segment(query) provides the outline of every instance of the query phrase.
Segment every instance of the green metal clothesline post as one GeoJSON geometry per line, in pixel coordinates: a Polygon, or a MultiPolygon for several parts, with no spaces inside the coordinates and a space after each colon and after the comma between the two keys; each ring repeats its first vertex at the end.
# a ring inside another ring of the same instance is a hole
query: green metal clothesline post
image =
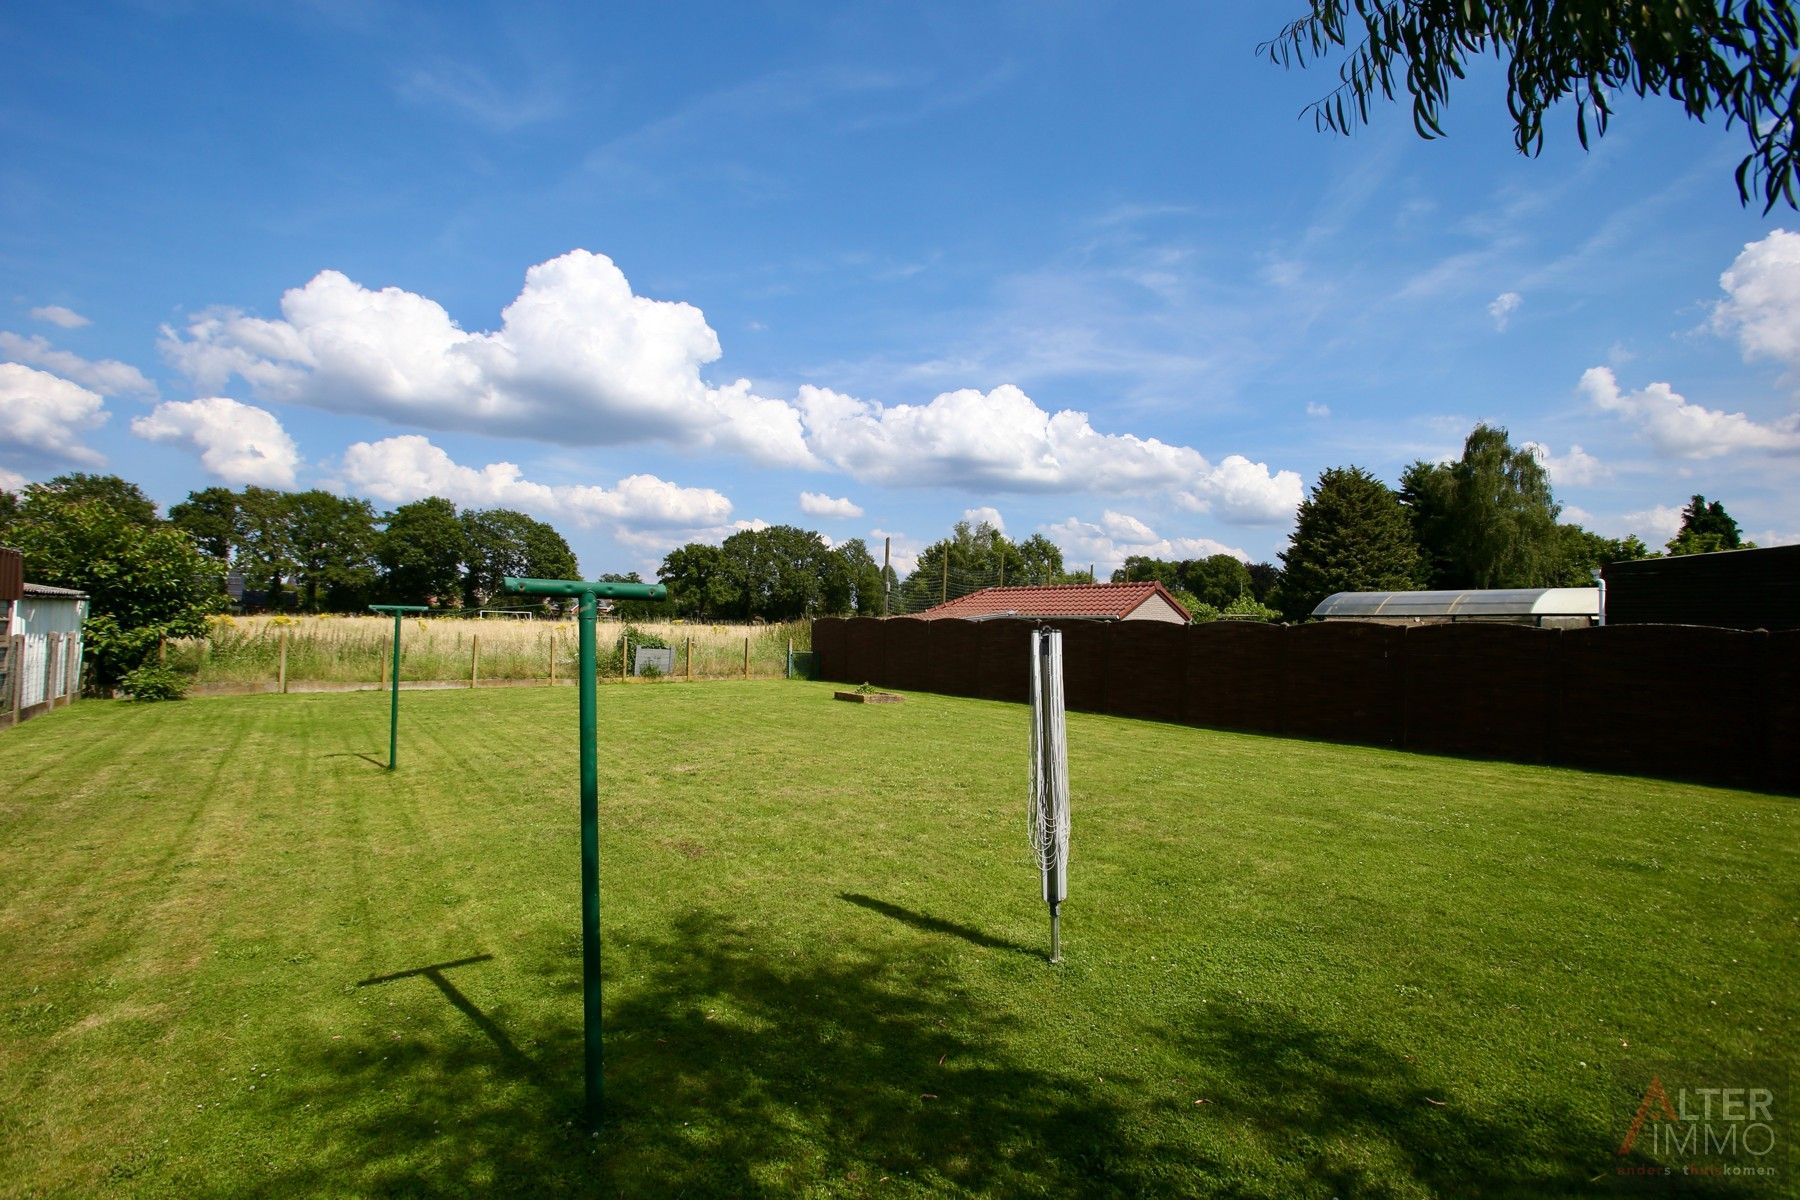
{"type": "Polygon", "coordinates": [[[602,1021],[599,922],[600,917],[597,797],[596,598],[665,600],[668,590],[662,585],[505,577],[501,584],[507,592],[544,596],[571,597],[578,599],[579,664],[580,792],[584,1041],[584,1066],[587,1126],[590,1132],[598,1132],[603,1095],[602,1021]]]}
{"type": "Polygon", "coordinates": [[[403,613],[423,613],[429,611],[428,607],[416,605],[369,605],[370,609],[378,613],[391,614],[393,619],[390,722],[390,748],[388,770],[395,770],[397,763],[397,740],[401,643],[401,624],[403,613]]]}

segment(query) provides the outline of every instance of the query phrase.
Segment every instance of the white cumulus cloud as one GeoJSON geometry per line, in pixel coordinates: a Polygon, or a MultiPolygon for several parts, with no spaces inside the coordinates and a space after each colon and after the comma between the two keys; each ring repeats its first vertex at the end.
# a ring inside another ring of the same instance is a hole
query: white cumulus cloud
{"type": "Polygon", "coordinates": [[[973,527],[985,524],[1004,535],[1005,525],[1002,516],[998,510],[991,506],[979,506],[967,509],[963,513],[963,519],[973,527]]]}
{"type": "Polygon", "coordinates": [[[0,491],[11,491],[15,492],[25,486],[28,481],[27,477],[17,472],[8,469],[0,466],[0,491]]]}
{"type": "Polygon", "coordinates": [[[0,444],[70,462],[93,465],[104,459],[80,440],[83,432],[105,422],[102,396],[70,381],[25,365],[0,362],[0,444]]]}
{"type": "Polygon", "coordinates": [[[1658,505],[1648,509],[1624,514],[1620,519],[1624,532],[1637,535],[1653,549],[1658,549],[1680,531],[1683,518],[1683,509],[1676,506],[1658,505]]]}
{"type": "Polygon", "coordinates": [[[1609,477],[1612,471],[1596,457],[1586,451],[1578,444],[1572,445],[1568,455],[1556,456],[1547,445],[1535,442],[1525,442],[1522,447],[1534,455],[1544,467],[1552,483],[1557,486],[1584,486],[1593,484],[1609,477]]]}
{"type": "Polygon", "coordinates": [[[792,401],[759,395],[747,380],[710,385],[701,372],[722,355],[718,337],[697,307],[635,295],[620,268],[603,256],[578,250],[529,268],[523,288],[492,331],[466,331],[434,300],[393,286],[375,291],[331,270],[284,294],[276,320],[221,309],[197,314],[181,330],[164,329],[162,352],[203,390],[220,391],[234,375],[264,399],[387,417],[410,426],[529,437],[566,445],[623,444],[656,439],[688,450],[725,450],[769,466],[838,470],[863,483],[1016,491],[1117,493],[1181,491],[1227,520],[1255,523],[1286,520],[1302,495],[1299,477],[1232,455],[1216,465],[1194,448],[1097,429],[1082,411],[1047,411],[1014,385],[944,392],[927,403],[886,405],[806,384],[792,401]]]}
{"type": "Polygon", "coordinates": [[[713,489],[683,487],[646,474],[628,476],[609,488],[592,485],[551,485],[527,480],[517,465],[505,461],[474,468],[456,463],[448,453],[421,435],[406,435],[351,445],[344,453],[338,480],[347,491],[391,503],[404,503],[437,494],[466,506],[515,508],[546,517],[569,518],[584,526],[603,524],[620,533],[671,532],[709,530],[727,526],[732,507],[728,498],[713,489]]]}
{"type": "Polygon", "coordinates": [[[1098,578],[1103,579],[1129,556],[1142,556],[1174,561],[1202,558],[1221,553],[1249,561],[1246,551],[1203,537],[1162,538],[1138,517],[1107,509],[1096,523],[1072,517],[1058,523],[1040,526],[1040,530],[1063,551],[1067,568],[1071,570],[1094,564],[1098,578]]]}
{"type": "Polygon", "coordinates": [[[1746,358],[1766,358],[1800,366],[1800,235],[1779,228],[1760,241],[1746,244],[1731,266],[1721,276],[1719,282],[1727,297],[1715,305],[1711,321],[1715,332],[1735,335],[1746,358]]]}
{"type": "Polygon", "coordinates": [[[181,331],[164,329],[163,353],[202,387],[217,388],[234,373],[267,398],[340,411],[379,414],[409,425],[533,437],[564,444],[614,444],[657,439],[695,448],[721,447],[773,466],[812,466],[796,412],[785,403],[755,395],[744,380],[717,389],[702,382],[700,368],[720,357],[719,341],[697,307],[635,296],[623,272],[607,257],[578,250],[529,268],[522,292],[504,309],[499,330],[468,333],[434,300],[394,287],[374,291],[330,270],[282,296],[280,320],[260,319],[229,310],[202,314],[181,331]]]}
{"type": "Polygon", "coordinates": [[[133,420],[131,432],[150,441],[184,443],[198,449],[203,467],[228,484],[292,488],[300,458],[295,444],[271,412],[228,398],[215,396],[182,402],[160,403],[151,414],[133,420]]]}
{"type": "Polygon", "coordinates": [[[72,352],[56,348],[40,335],[23,336],[9,331],[0,331],[0,353],[17,362],[42,368],[106,396],[130,394],[156,395],[157,389],[137,368],[116,360],[88,360],[72,352]]]}
{"type": "Polygon", "coordinates": [[[1518,292],[1507,291],[1497,296],[1488,304],[1487,311],[1493,321],[1497,331],[1504,332],[1507,328],[1512,315],[1521,306],[1523,298],[1518,292]]]}
{"type": "Polygon", "coordinates": [[[799,506],[805,514],[813,516],[844,519],[861,517],[865,511],[848,498],[834,498],[822,493],[804,491],[799,494],[799,506]]]}
{"type": "Polygon", "coordinates": [[[1665,382],[1654,382],[1637,392],[1623,393],[1611,368],[1592,367],[1583,374],[1578,388],[1598,409],[1621,416],[1638,427],[1657,449],[1672,456],[1699,459],[1716,457],[1735,452],[1761,452],[1784,454],[1800,452],[1800,412],[1771,423],[1760,423],[1741,412],[1729,413],[1690,403],[1665,382]]]}
{"type": "Polygon", "coordinates": [[[34,319],[66,329],[78,328],[92,324],[88,318],[64,306],[58,305],[47,305],[30,309],[28,314],[34,319]]]}

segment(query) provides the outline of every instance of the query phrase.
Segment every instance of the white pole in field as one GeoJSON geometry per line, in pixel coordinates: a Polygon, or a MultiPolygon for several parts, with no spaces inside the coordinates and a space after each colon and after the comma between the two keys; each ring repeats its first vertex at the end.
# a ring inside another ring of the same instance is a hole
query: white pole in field
{"type": "Polygon", "coordinates": [[[1050,910],[1050,962],[1060,962],[1060,907],[1066,899],[1070,817],[1061,633],[1057,629],[1041,628],[1033,631],[1031,677],[1031,806],[1029,814],[1030,839],[1042,874],[1043,897],[1050,910]]]}

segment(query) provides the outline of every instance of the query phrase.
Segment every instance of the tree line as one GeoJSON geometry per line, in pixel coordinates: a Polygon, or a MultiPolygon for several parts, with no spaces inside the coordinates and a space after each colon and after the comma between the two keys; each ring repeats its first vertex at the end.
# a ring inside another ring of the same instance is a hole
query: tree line
{"type": "MultiPolygon", "coordinates": [[[[1290,620],[1304,619],[1323,598],[1336,592],[1591,586],[1603,564],[1655,556],[1637,536],[1609,539],[1573,523],[1564,523],[1543,464],[1532,450],[1511,445],[1506,429],[1480,424],[1467,436],[1460,458],[1442,463],[1416,461],[1403,471],[1397,491],[1358,466],[1326,469],[1300,507],[1271,602],[1290,620]]],[[[1721,503],[1696,494],[1683,512],[1681,529],[1664,547],[1670,555],[1753,548],[1721,503]]]]}
{"type": "MultiPolygon", "coordinates": [[[[30,580],[84,590],[93,599],[87,633],[91,680],[106,689],[144,662],[161,638],[202,635],[207,615],[232,607],[224,591],[228,572],[241,575],[247,598],[265,607],[312,612],[356,612],[371,602],[428,603],[438,608],[537,607],[539,602],[503,593],[503,576],[581,577],[575,554],[555,527],[513,509],[459,509],[438,496],[379,512],[366,500],[315,490],[288,493],[255,487],[194,490],[164,518],[140,487],[115,475],[69,474],[0,494],[0,543],[23,550],[30,580]]],[[[1110,576],[1115,581],[1155,580],[1171,590],[1198,619],[1233,616],[1303,620],[1332,592],[1590,585],[1601,564],[1652,555],[1638,538],[1610,539],[1563,520],[1543,464],[1531,450],[1513,446],[1505,429],[1478,425],[1454,461],[1408,465],[1394,489],[1356,465],[1323,471],[1299,509],[1290,542],[1274,563],[1246,563],[1226,553],[1175,562],[1132,555],[1110,576]]],[[[1092,571],[1066,568],[1061,550],[1041,533],[1016,542],[988,523],[963,521],[923,550],[905,576],[878,562],[863,539],[831,544],[818,532],[785,525],[739,531],[716,545],[694,542],[668,552],[655,574],[670,589],[667,601],[619,604],[622,617],[781,621],[823,615],[910,614],[990,585],[1092,583],[1092,571]]],[[[1673,555],[1752,547],[1721,502],[1694,495],[1665,551],[1673,555]]],[[[601,579],[640,582],[634,572],[601,579]]]]}

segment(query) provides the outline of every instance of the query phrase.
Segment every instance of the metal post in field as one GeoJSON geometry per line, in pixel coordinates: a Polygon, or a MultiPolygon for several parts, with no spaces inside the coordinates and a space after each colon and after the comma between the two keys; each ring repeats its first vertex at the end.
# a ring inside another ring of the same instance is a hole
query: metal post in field
{"type": "Polygon", "coordinates": [[[549,672],[549,681],[552,687],[556,684],[557,633],[553,628],[550,635],[549,672]]]}
{"type": "Polygon", "coordinates": [[[687,678],[691,680],[693,676],[693,638],[690,636],[686,638],[685,655],[685,673],[687,678]]]}
{"type": "Polygon", "coordinates": [[[390,716],[390,748],[388,770],[395,770],[397,762],[397,738],[401,651],[402,614],[410,612],[421,613],[429,610],[424,606],[390,605],[369,605],[370,609],[378,613],[391,614],[393,619],[390,716]]]}
{"type": "Polygon", "coordinates": [[[278,691],[284,695],[287,691],[287,651],[288,637],[287,630],[284,628],[279,631],[278,638],[278,691]]]}
{"type": "Polygon", "coordinates": [[[785,665],[785,678],[791,680],[793,677],[793,657],[794,653],[793,644],[793,638],[787,639],[787,645],[785,665]]]}
{"type": "Polygon", "coordinates": [[[474,689],[478,682],[479,660],[479,634],[472,634],[471,645],[471,669],[470,688],[474,689]]]}
{"type": "Polygon", "coordinates": [[[630,650],[628,634],[622,632],[620,637],[621,659],[621,681],[625,680],[629,675],[629,658],[630,650]]]}
{"type": "Polygon", "coordinates": [[[588,1131],[598,1132],[603,1098],[603,1059],[598,827],[596,599],[601,596],[659,601],[668,595],[664,585],[556,580],[505,577],[503,588],[517,593],[578,598],[579,639],[580,830],[584,1043],[584,1077],[588,1131]]]}
{"type": "Polygon", "coordinates": [[[743,660],[743,675],[745,679],[749,678],[750,672],[750,636],[744,637],[743,660]]]}

